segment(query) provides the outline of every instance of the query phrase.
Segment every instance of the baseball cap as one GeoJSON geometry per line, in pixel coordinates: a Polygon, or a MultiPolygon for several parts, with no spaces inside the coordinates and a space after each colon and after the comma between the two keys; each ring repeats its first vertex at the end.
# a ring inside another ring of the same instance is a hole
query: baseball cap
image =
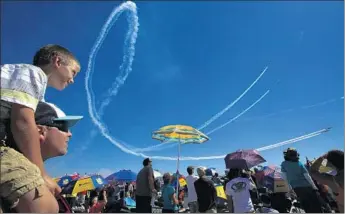
{"type": "Polygon", "coordinates": [[[77,122],[83,118],[83,116],[68,116],[59,108],[55,105],[51,103],[45,102],[40,101],[37,106],[37,108],[35,114],[35,120],[37,125],[44,125],[53,127],[57,127],[59,130],[67,132],[70,128],[74,126],[77,122]]]}

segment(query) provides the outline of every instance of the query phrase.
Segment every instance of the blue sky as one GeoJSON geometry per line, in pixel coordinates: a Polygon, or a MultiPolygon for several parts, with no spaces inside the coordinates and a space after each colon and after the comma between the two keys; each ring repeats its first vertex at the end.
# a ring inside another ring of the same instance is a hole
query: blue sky
{"type": "MultiPolygon", "coordinates": [[[[292,145],[300,151],[301,157],[316,157],[330,149],[344,149],[344,101],[339,98],[343,96],[344,84],[344,6],[343,2],[204,2],[141,2],[137,4],[140,24],[132,73],[106,110],[103,119],[113,136],[133,146],[142,148],[160,143],[151,139],[151,132],[167,124],[185,124],[198,127],[240,95],[254,80],[265,67],[269,66],[265,75],[243,99],[205,130],[208,131],[222,124],[238,114],[261,96],[268,89],[272,90],[260,103],[236,121],[211,135],[211,140],[202,145],[187,145],[182,147],[182,156],[202,156],[226,154],[241,148],[256,148],[272,144],[327,127],[332,126],[332,132],[292,145]],[[307,109],[301,107],[333,99],[337,101],[307,109]],[[260,116],[292,108],[293,111],[265,118],[260,116]]],[[[80,60],[82,68],[73,85],[61,92],[51,89],[47,89],[46,100],[56,104],[70,115],[85,115],[84,119],[74,128],[68,155],[47,161],[47,170],[54,176],[75,172],[84,173],[98,172],[107,173],[121,169],[130,169],[137,171],[141,168],[142,158],[124,153],[102,136],[92,122],[88,112],[85,88],[85,72],[90,51],[104,23],[115,6],[119,6],[116,2],[4,2],[2,12],[1,63],[30,63],[34,52],[40,47],[49,43],[55,43],[68,47],[80,60]]],[[[92,84],[98,106],[117,75],[123,55],[123,43],[127,28],[126,15],[122,15],[110,31],[96,59],[92,84]]],[[[203,161],[182,161],[182,173],[188,165],[199,165],[215,167],[222,171],[225,167],[223,159],[203,161]]],[[[279,164],[282,160],[282,151],[289,146],[278,148],[262,152],[268,163],[279,164]]],[[[163,171],[175,171],[176,161],[154,161],[154,167],[163,171]]],[[[178,150],[174,148],[147,153],[148,155],[175,156],[178,150]]]]}

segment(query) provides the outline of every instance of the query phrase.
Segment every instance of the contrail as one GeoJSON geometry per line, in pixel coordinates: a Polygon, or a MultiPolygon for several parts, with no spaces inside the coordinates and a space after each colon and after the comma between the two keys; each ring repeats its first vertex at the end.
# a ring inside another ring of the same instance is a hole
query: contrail
{"type": "MultiPolygon", "coordinates": [[[[137,13],[137,9],[135,3],[128,1],[115,8],[106,22],[102,29],[95,45],[91,52],[89,59],[89,64],[91,61],[93,67],[94,63],[93,58],[96,58],[96,55],[104,40],[112,26],[114,25],[120,15],[126,10],[130,12],[127,16],[127,20],[129,25],[124,44],[123,48],[124,54],[122,63],[119,68],[119,73],[115,81],[112,86],[108,91],[107,97],[105,99],[101,104],[98,114],[95,110],[95,113],[98,118],[103,115],[104,110],[106,106],[110,103],[112,96],[116,96],[118,92],[120,87],[124,84],[128,76],[132,70],[132,66],[134,58],[135,52],[135,45],[139,29],[139,25],[137,13]]],[[[92,77],[93,69],[91,69],[90,72],[92,77]]],[[[90,90],[93,95],[92,89],[90,90]]],[[[94,99],[94,96],[91,97],[94,99]]],[[[90,68],[90,64],[88,67],[90,68]]]]}
{"type": "Polygon", "coordinates": [[[266,66],[264,70],[261,73],[249,87],[237,98],[231,103],[222,110],[215,115],[207,121],[201,126],[197,129],[200,130],[201,130],[205,128],[225,113],[232,107],[248,92],[260,79],[265,73],[268,68],[268,66],[266,66]]]}
{"type": "MultiPolygon", "coordinates": [[[[120,67],[120,74],[120,78],[118,78],[116,83],[114,83],[110,94],[117,94],[118,91],[121,85],[123,85],[131,70],[131,63],[133,62],[134,54],[134,46],[136,39],[139,25],[136,6],[133,2],[128,1],[123,3],[119,6],[114,9],[110,15],[108,19],[104,25],[91,51],[86,72],[85,81],[85,87],[87,96],[88,108],[89,113],[92,121],[95,125],[100,131],[102,135],[122,151],[129,154],[145,158],[149,157],[153,159],[162,160],[177,160],[177,157],[153,156],[149,156],[142,153],[136,152],[130,149],[122,144],[116,139],[110,135],[108,129],[102,122],[100,118],[95,110],[94,99],[94,94],[90,86],[90,82],[92,79],[93,68],[94,64],[94,60],[107,34],[116,21],[120,14],[126,10],[130,12],[131,17],[131,21],[129,25],[129,30],[127,34],[131,39],[128,57],[132,58],[127,61],[127,57],[124,61],[128,62],[130,65],[120,67]],[[121,70],[122,68],[125,70],[121,70]]],[[[225,155],[218,156],[194,157],[180,157],[180,160],[201,160],[220,159],[225,157],[225,155]]],[[[286,141],[280,143],[292,143],[300,141],[317,135],[315,134],[314,136],[306,135],[286,141]]],[[[324,130],[320,130],[320,132],[327,132],[324,130]]],[[[274,144],[269,146],[274,147],[274,144]]],[[[107,106],[104,103],[103,106],[107,106]]]]}
{"type": "MultiPolygon", "coordinates": [[[[311,133],[304,135],[300,137],[294,138],[293,140],[306,139],[316,136],[328,131],[330,129],[324,129],[322,130],[321,130],[311,133]]],[[[289,143],[291,140],[289,141],[285,141],[278,143],[270,145],[263,147],[258,148],[255,150],[259,151],[263,151],[274,148],[279,147],[284,145],[289,144],[289,143]]]]}
{"type": "Polygon", "coordinates": [[[299,108],[292,108],[284,110],[277,112],[267,114],[260,116],[256,116],[251,118],[247,118],[240,121],[248,121],[256,119],[261,119],[274,116],[280,114],[291,112],[299,109],[303,109],[304,110],[321,106],[329,104],[337,101],[345,99],[343,98],[345,97],[341,97],[336,99],[331,99],[321,102],[316,103],[311,105],[298,107],[299,108]]]}
{"type": "MultiPolygon", "coordinates": [[[[330,130],[328,129],[324,129],[308,134],[298,137],[288,140],[278,143],[267,146],[265,147],[270,147],[263,150],[264,147],[258,149],[261,151],[272,149],[280,146],[293,143],[297,142],[317,136],[330,130]],[[275,146],[278,145],[280,145],[279,146],[275,146]]],[[[180,157],[180,160],[184,161],[207,160],[217,159],[221,159],[225,158],[226,154],[222,155],[213,156],[195,157],[180,157]]],[[[155,156],[151,156],[150,158],[154,159],[167,160],[177,160],[177,157],[173,157],[155,156]]]]}
{"type": "Polygon", "coordinates": [[[317,134],[309,135],[302,138],[297,139],[293,141],[284,142],[276,144],[271,145],[266,147],[255,149],[258,151],[264,151],[272,149],[283,146],[284,145],[290,144],[296,142],[297,142],[301,140],[305,140],[310,138],[315,137],[323,133],[319,133],[317,134]]]}
{"type": "MultiPolygon", "coordinates": [[[[300,108],[304,109],[308,109],[311,108],[325,105],[331,103],[338,101],[340,99],[332,99],[322,102],[307,106],[303,106],[300,108]]],[[[342,99],[343,99],[343,97],[339,98],[342,99]]]]}
{"type": "Polygon", "coordinates": [[[178,143],[176,142],[170,141],[172,142],[166,142],[151,146],[144,148],[137,148],[133,147],[132,150],[136,152],[145,152],[158,151],[174,147],[178,145],[178,143]]]}
{"type": "MultiPolygon", "coordinates": [[[[126,153],[138,156],[147,157],[143,154],[134,152],[129,149],[118,142],[113,137],[108,134],[108,130],[101,120],[98,114],[95,109],[94,100],[94,94],[92,89],[90,86],[94,69],[93,69],[96,56],[106,36],[111,28],[115,23],[120,15],[127,9],[131,16],[131,20],[129,23],[129,27],[127,35],[128,38],[130,38],[130,47],[128,50],[129,54],[123,57],[123,63],[120,67],[120,73],[116,81],[117,81],[113,86],[111,91],[115,94],[117,93],[120,86],[123,85],[127,77],[131,70],[131,65],[133,61],[135,49],[135,44],[139,27],[139,25],[137,13],[137,9],[135,3],[128,1],[123,3],[119,6],[114,9],[105,23],[102,28],[89,56],[88,66],[87,67],[85,79],[85,87],[87,96],[88,108],[90,116],[92,121],[99,129],[102,135],[119,148],[126,153]],[[127,66],[123,66],[125,62],[128,62],[127,66]],[[123,72],[125,73],[123,76],[123,72]]],[[[102,106],[106,106],[106,104],[109,100],[108,98],[104,103],[102,106]]],[[[128,41],[127,37],[126,41],[128,41]]]]}
{"type": "Polygon", "coordinates": [[[207,135],[209,135],[222,128],[234,121],[238,118],[244,114],[252,108],[262,100],[270,91],[271,90],[267,90],[262,96],[251,105],[239,114],[231,119],[227,122],[208,132],[207,135]]]}

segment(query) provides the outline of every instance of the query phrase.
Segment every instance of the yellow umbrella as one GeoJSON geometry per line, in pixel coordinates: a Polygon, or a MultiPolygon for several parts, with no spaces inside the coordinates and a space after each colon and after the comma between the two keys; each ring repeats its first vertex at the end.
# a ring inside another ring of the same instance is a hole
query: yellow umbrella
{"type": "MultiPolygon", "coordinates": [[[[177,168],[177,172],[179,169],[179,161],[181,146],[181,144],[187,144],[191,143],[200,144],[205,142],[209,140],[209,137],[204,134],[198,130],[190,126],[182,125],[169,125],[167,126],[162,127],[158,130],[153,132],[152,137],[154,139],[161,141],[162,143],[174,141],[179,143],[178,148],[177,168]]],[[[177,188],[177,194],[178,192],[178,186],[177,188]]]]}
{"type": "Polygon", "coordinates": [[[190,126],[182,125],[167,125],[169,126],[165,126],[154,132],[153,133],[152,138],[155,139],[159,140],[163,142],[174,141],[178,142],[181,144],[195,143],[200,144],[206,142],[210,138],[198,130],[190,126]]]}
{"type": "Polygon", "coordinates": [[[91,190],[102,187],[108,183],[102,176],[98,175],[93,175],[93,176],[81,178],[77,180],[75,180],[69,183],[67,186],[63,188],[62,193],[63,194],[76,195],[77,193],[86,191],[91,190]]]}

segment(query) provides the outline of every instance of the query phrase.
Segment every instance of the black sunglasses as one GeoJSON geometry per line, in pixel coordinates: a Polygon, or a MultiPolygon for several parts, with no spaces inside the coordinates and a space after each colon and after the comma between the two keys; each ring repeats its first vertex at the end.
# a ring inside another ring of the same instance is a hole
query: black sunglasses
{"type": "Polygon", "coordinates": [[[52,121],[50,122],[45,124],[41,124],[46,126],[58,128],[60,131],[65,132],[69,132],[69,128],[68,123],[67,121],[52,121]]]}

